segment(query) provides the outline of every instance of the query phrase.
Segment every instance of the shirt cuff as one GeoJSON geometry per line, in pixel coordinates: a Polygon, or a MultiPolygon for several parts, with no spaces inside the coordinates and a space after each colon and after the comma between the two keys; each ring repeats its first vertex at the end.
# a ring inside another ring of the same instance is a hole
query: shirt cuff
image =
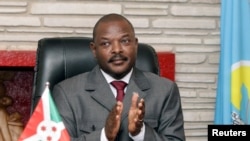
{"type": "Polygon", "coordinates": [[[104,127],[101,132],[101,138],[100,136],[101,140],[99,141],[108,141],[107,136],[106,138],[104,127]]]}
{"type": "Polygon", "coordinates": [[[143,141],[144,140],[145,130],[145,125],[143,122],[143,125],[139,134],[135,136],[132,136],[129,132],[129,136],[135,141],[143,141]]]}

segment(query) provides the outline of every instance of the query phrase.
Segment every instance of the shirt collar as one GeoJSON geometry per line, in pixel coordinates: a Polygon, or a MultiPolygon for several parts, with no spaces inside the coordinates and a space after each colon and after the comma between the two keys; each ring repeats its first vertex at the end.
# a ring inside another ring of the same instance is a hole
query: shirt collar
{"type": "MultiPolygon", "coordinates": [[[[116,80],[118,79],[115,79],[108,74],[106,73],[101,69],[100,69],[107,82],[110,83],[115,80],[116,80]]],[[[133,68],[132,68],[129,73],[122,78],[118,80],[122,81],[126,82],[128,84],[129,81],[132,74],[133,68]]]]}

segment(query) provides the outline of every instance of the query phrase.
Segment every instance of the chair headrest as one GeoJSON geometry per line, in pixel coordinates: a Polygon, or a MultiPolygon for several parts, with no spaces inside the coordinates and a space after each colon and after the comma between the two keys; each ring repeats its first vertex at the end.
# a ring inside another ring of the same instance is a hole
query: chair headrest
{"type": "MultiPolygon", "coordinates": [[[[52,89],[55,84],[65,79],[73,76],[77,74],[89,71],[94,67],[97,63],[93,55],[89,45],[92,39],[87,37],[57,37],[53,38],[44,38],[39,40],[38,43],[36,63],[35,70],[33,87],[32,102],[32,107],[35,106],[43,91],[45,87],[45,83],[48,82],[50,83],[50,89],[52,89]]],[[[153,47],[147,44],[139,43],[138,46],[138,51],[136,63],[136,67],[142,70],[152,72],[159,75],[159,67],[157,55],[153,47]]]]}

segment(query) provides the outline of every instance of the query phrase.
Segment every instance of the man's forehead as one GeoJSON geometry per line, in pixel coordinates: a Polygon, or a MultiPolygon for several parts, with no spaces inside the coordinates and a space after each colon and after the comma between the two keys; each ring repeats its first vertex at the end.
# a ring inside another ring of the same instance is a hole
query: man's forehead
{"type": "Polygon", "coordinates": [[[98,35],[100,40],[100,34],[104,34],[121,33],[127,33],[131,35],[131,36],[135,36],[134,29],[131,23],[124,17],[120,15],[115,14],[112,14],[105,16],[100,19],[96,24],[93,31],[93,36],[94,40],[98,35]]]}
{"type": "Polygon", "coordinates": [[[134,35],[131,29],[127,28],[119,27],[110,26],[106,28],[105,29],[103,25],[103,28],[102,28],[98,31],[97,38],[102,39],[118,38],[117,39],[128,37],[133,37],[134,35]]]}

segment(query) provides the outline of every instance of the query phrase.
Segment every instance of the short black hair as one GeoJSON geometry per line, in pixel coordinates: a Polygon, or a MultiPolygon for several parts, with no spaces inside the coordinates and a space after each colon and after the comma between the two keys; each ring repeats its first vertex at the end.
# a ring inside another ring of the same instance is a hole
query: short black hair
{"type": "Polygon", "coordinates": [[[113,13],[105,15],[98,20],[93,29],[93,42],[94,42],[96,35],[96,30],[100,23],[105,22],[116,21],[120,21],[122,20],[127,22],[130,26],[133,32],[134,32],[134,28],[130,21],[126,18],[123,16],[119,14],[113,13]]]}

